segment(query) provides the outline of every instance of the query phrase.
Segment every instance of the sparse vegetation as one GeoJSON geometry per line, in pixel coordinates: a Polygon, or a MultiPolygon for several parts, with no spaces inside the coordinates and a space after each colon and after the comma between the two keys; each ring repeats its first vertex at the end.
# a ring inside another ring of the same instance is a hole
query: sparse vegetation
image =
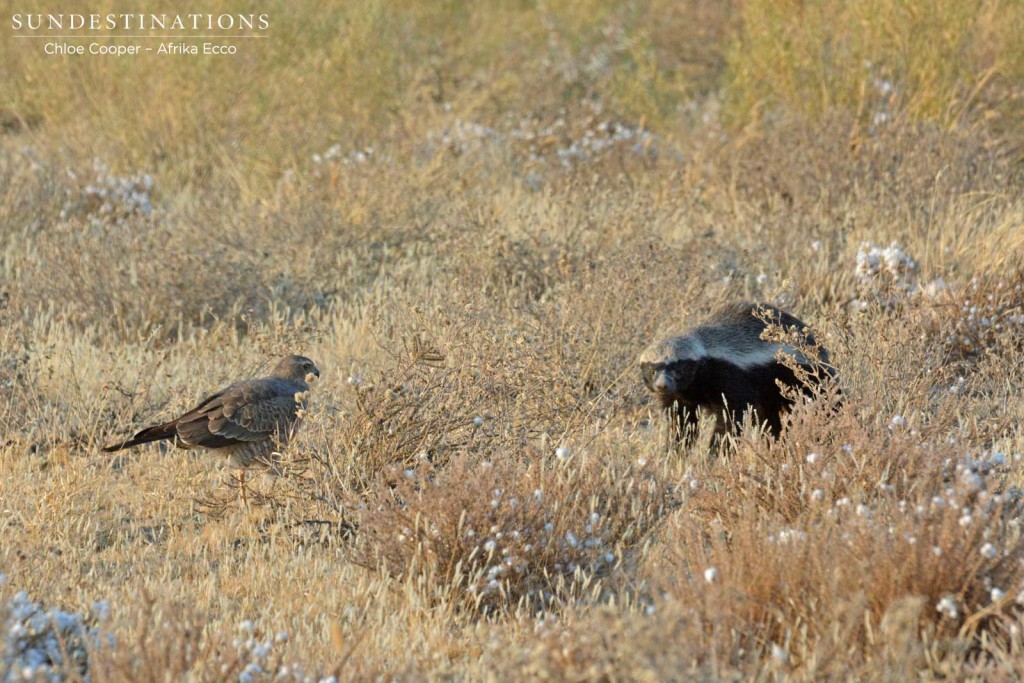
{"type": "MultiPolygon", "coordinates": [[[[271,35],[232,58],[59,58],[8,37],[0,41],[0,591],[0,679],[43,680],[59,672],[96,681],[166,679],[552,679],[556,680],[1020,678],[1024,673],[1024,550],[1022,546],[1024,250],[1021,4],[1004,0],[952,3],[891,0],[480,3],[270,3],[271,35]],[[813,325],[839,372],[842,395],[795,407],[790,428],[777,443],[747,431],[727,454],[673,447],[634,361],[650,340],[685,329],[721,303],[741,298],[776,302],[813,325]],[[211,457],[156,446],[107,457],[99,446],[147,421],[183,411],[203,395],[292,351],[312,357],[322,371],[302,430],[287,450],[281,476],[257,478],[251,510],[230,499],[229,469],[211,457]]],[[[89,11],[114,11],[119,2],[99,0],[89,11]]],[[[225,11],[252,11],[247,3],[228,0],[225,11]]],[[[53,11],[31,0],[17,11],[53,11]]]]}

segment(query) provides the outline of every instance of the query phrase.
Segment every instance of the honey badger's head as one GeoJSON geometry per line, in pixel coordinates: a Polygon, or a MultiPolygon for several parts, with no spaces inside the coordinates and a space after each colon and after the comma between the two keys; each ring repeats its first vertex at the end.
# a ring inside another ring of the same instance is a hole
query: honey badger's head
{"type": "Polygon", "coordinates": [[[639,359],[639,363],[644,383],[656,398],[666,407],[681,399],[692,383],[699,364],[705,355],[705,350],[699,340],[692,336],[682,336],[656,342],[646,349],[639,359]]]}

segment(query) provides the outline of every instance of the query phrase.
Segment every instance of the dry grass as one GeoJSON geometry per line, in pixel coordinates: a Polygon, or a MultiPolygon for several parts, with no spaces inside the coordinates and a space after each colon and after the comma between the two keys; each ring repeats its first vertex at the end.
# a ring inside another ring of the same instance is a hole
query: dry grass
{"type": "Polygon", "coordinates": [[[799,6],[760,2],[413,3],[400,13],[387,1],[275,6],[273,37],[234,60],[46,60],[5,35],[1,43],[0,182],[0,642],[2,676],[42,677],[47,663],[93,680],[391,678],[606,680],[1020,678],[1024,552],[1020,533],[1024,303],[1024,208],[1021,204],[1020,8],[1016,3],[816,2],[799,6]],[[748,432],[725,454],[668,448],[667,425],[643,393],[634,358],[654,337],[681,330],[721,303],[741,298],[775,301],[811,324],[839,372],[840,387],[799,408],[777,444],[748,432]],[[258,478],[251,511],[233,501],[228,472],[211,457],[153,446],[106,458],[98,447],[294,350],[314,358],[324,373],[282,476],[258,478]]]}

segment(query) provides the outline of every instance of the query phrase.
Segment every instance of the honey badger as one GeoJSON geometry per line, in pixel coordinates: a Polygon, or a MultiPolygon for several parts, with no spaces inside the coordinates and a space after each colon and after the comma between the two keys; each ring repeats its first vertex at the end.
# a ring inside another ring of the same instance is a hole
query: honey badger
{"type": "Polygon", "coordinates": [[[819,347],[820,358],[825,369],[816,371],[808,359],[795,348],[760,339],[767,325],[757,314],[786,329],[795,328],[809,346],[815,346],[814,336],[805,331],[806,325],[794,316],[771,305],[742,302],[724,307],[713,313],[705,323],[686,334],[656,342],[646,349],[639,360],[644,383],[663,408],[678,410],[678,437],[688,444],[695,439],[699,408],[716,416],[715,439],[719,439],[728,431],[736,432],[741,427],[744,413],[753,410],[753,422],[765,424],[769,433],[777,437],[781,431],[783,414],[791,409],[792,401],[783,396],[777,381],[811,395],[811,386],[832,375],[827,352],[819,347]],[[810,375],[803,384],[790,369],[776,359],[779,349],[793,357],[810,375]]]}

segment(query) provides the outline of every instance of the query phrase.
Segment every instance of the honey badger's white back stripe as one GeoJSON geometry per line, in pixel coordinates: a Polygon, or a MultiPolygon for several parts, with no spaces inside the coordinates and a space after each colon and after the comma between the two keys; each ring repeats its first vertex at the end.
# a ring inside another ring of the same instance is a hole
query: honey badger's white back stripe
{"type": "Polygon", "coordinates": [[[796,361],[801,364],[808,364],[805,356],[795,349],[789,346],[781,346],[777,344],[766,344],[759,348],[739,350],[725,348],[711,349],[707,356],[728,362],[745,370],[757,366],[769,365],[775,363],[780,348],[788,355],[795,357],[796,361]]]}
{"type": "Polygon", "coordinates": [[[769,365],[776,362],[776,356],[780,348],[788,355],[794,356],[799,364],[808,364],[807,358],[793,347],[765,342],[759,339],[751,340],[740,336],[730,339],[711,339],[703,340],[698,335],[686,335],[660,341],[648,348],[640,358],[640,363],[666,364],[681,360],[699,360],[703,358],[712,358],[730,363],[745,370],[757,366],[769,365]]]}
{"type": "MultiPolygon", "coordinates": [[[[641,363],[665,364],[681,360],[695,360],[710,358],[730,363],[745,370],[759,366],[766,366],[774,364],[780,349],[801,364],[810,365],[806,356],[791,346],[766,341],[760,337],[768,325],[753,312],[757,310],[767,314],[769,321],[787,327],[804,328],[804,323],[791,315],[770,305],[739,302],[714,312],[705,323],[684,335],[665,339],[650,346],[639,359],[641,363]]],[[[814,343],[813,335],[807,334],[804,340],[810,344],[814,343]]],[[[823,358],[827,361],[827,355],[822,351],[823,358]]]]}

